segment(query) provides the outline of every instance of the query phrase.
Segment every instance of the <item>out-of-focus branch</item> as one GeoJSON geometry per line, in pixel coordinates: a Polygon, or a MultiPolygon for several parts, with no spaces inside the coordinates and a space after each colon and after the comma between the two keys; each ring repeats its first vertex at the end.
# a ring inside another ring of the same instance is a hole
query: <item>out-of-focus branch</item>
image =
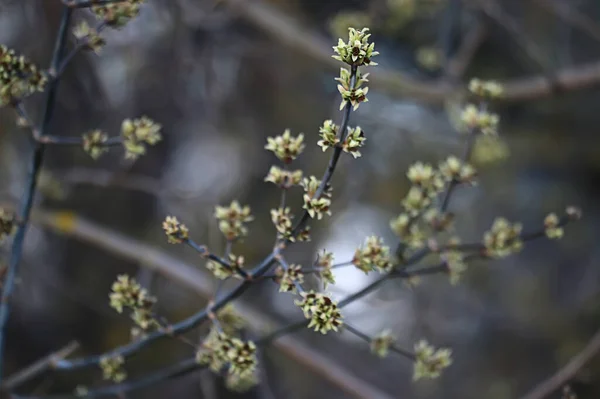
{"type": "Polygon", "coordinates": [[[598,330],[592,337],[585,347],[564,366],[553,375],[539,384],[532,390],[520,399],[542,399],[547,397],[557,391],[576,375],[576,373],[580,370],[595,356],[600,352],[600,330],[598,330]]]}
{"type": "Polygon", "coordinates": [[[477,51],[485,40],[488,34],[488,30],[484,23],[480,21],[478,21],[475,26],[468,32],[453,58],[451,58],[446,66],[444,75],[446,79],[455,82],[459,82],[466,72],[477,51]]]}
{"type": "MultiPolygon", "coordinates": [[[[298,24],[290,17],[263,2],[243,0],[220,0],[228,5],[242,17],[270,35],[275,39],[336,71],[340,65],[331,58],[331,51],[326,39],[298,24]]],[[[504,95],[496,101],[510,103],[528,101],[553,95],[558,87],[563,91],[586,89],[600,84],[600,61],[590,63],[555,71],[551,79],[543,74],[508,80],[498,82],[504,87],[504,95]]],[[[443,81],[423,81],[415,79],[407,74],[379,66],[376,73],[369,76],[371,86],[391,95],[407,97],[430,104],[443,104],[448,98],[465,91],[465,87],[443,81]]]]}
{"type": "Polygon", "coordinates": [[[530,0],[541,8],[548,10],[572,26],[584,32],[595,40],[600,42],[600,26],[594,22],[594,20],[578,10],[573,6],[568,4],[568,2],[552,0],[530,0]]]}
{"type": "MultiPolygon", "coordinates": [[[[138,262],[143,267],[149,268],[177,283],[189,288],[206,298],[211,298],[213,294],[213,288],[209,277],[195,266],[188,264],[169,255],[152,246],[143,243],[112,230],[105,228],[67,212],[47,212],[40,210],[33,210],[32,221],[58,233],[63,234],[106,250],[120,257],[138,262]]],[[[389,396],[375,387],[356,377],[336,363],[292,337],[282,337],[274,345],[283,352],[287,357],[310,370],[336,386],[350,396],[360,398],[389,398],[389,396]]],[[[240,313],[244,315],[252,329],[259,333],[266,333],[276,328],[276,324],[265,315],[242,303],[235,304],[240,313]]]]}
{"type": "Polygon", "coordinates": [[[79,342],[73,341],[59,350],[48,355],[36,361],[30,365],[16,373],[6,378],[1,388],[2,391],[9,392],[19,386],[24,382],[52,368],[52,366],[57,360],[66,358],[76,351],[80,346],[79,342]]]}

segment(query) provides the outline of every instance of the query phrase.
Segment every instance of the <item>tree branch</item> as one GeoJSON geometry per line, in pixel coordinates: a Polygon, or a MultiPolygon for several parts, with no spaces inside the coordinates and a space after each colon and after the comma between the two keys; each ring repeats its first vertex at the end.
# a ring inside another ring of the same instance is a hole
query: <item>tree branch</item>
{"type": "MultiPolygon", "coordinates": [[[[21,199],[21,203],[18,217],[21,222],[17,228],[12,246],[7,275],[2,293],[0,308],[0,384],[2,380],[2,369],[4,357],[4,350],[6,326],[10,312],[10,300],[15,284],[23,251],[24,241],[37,184],[38,176],[43,162],[45,147],[43,143],[37,141],[30,161],[30,169],[25,192],[21,199]]],[[[54,52],[51,63],[50,70],[56,69],[61,61],[66,44],[72,12],[72,8],[64,7],[59,29],[56,40],[54,52]]],[[[60,79],[54,79],[50,82],[44,107],[42,126],[40,130],[41,138],[47,133],[54,113],[56,93],[60,79]]]]}
{"type": "Polygon", "coordinates": [[[550,377],[542,382],[520,399],[542,399],[547,397],[559,389],[575,376],[577,372],[581,369],[595,356],[600,352],[600,330],[598,330],[592,337],[586,346],[563,367],[550,377]]]}

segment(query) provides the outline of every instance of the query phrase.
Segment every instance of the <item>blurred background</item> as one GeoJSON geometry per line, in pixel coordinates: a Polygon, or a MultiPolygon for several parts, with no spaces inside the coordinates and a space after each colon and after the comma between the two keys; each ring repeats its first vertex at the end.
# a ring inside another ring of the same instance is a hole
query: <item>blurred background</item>
{"type": "MultiPolygon", "coordinates": [[[[263,181],[275,158],[263,149],[267,138],[289,129],[304,133],[308,147],[295,166],[320,177],[330,155],[317,148],[318,130],[324,119],[341,120],[336,82],[340,64],[329,59],[330,47],[353,26],[370,26],[379,55],[367,102],[352,117],[351,123],[366,130],[367,144],[360,159],[343,156],[334,179],[333,215],[313,225],[312,242],[292,247],[289,260],[310,265],[319,249],[334,251],[336,261],[348,261],[367,235],[380,234],[392,247],[396,241],[388,221],[401,211],[401,201],[410,186],[404,172],[417,159],[436,164],[449,154],[461,154],[463,145],[453,122],[464,99],[457,87],[475,77],[505,81],[533,76],[553,76],[600,59],[600,3],[594,0],[261,0],[149,0],[137,18],[119,31],[106,30],[107,45],[100,54],[82,53],[73,60],[63,78],[51,134],[74,137],[96,127],[116,135],[124,118],[146,115],[163,125],[163,140],[136,162],[126,161],[118,147],[95,162],[79,147],[49,147],[36,200],[37,209],[63,211],[142,242],[204,270],[204,262],[189,248],[168,245],[160,225],[166,215],[175,215],[189,227],[193,238],[219,253],[225,245],[213,218],[214,206],[236,199],[251,206],[255,217],[248,237],[233,250],[253,265],[271,251],[275,233],[268,211],[279,203],[279,190],[263,181]]],[[[349,378],[358,379],[393,398],[517,398],[574,357],[600,326],[599,218],[598,197],[600,178],[600,92],[590,83],[579,90],[560,89],[493,105],[501,117],[501,136],[496,142],[477,141],[473,161],[481,175],[478,187],[457,189],[450,205],[464,242],[478,242],[497,215],[523,222],[526,231],[539,229],[546,214],[575,204],[583,210],[584,220],[568,226],[564,240],[531,242],[520,254],[503,260],[473,263],[460,285],[450,286],[447,276],[427,276],[416,288],[396,281],[344,309],[345,320],[371,335],[389,327],[398,338],[398,346],[410,349],[419,338],[453,349],[454,364],[438,380],[412,383],[412,363],[393,354],[382,360],[370,354],[368,345],[347,333],[323,336],[307,331],[293,336],[343,368],[349,378]]],[[[131,322],[108,307],[108,292],[117,274],[130,273],[159,298],[158,309],[168,320],[178,321],[205,307],[208,299],[131,259],[126,259],[89,242],[34,223],[27,234],[25,256],[9,322],[5,374],[9,374],[76,339],[81,345],[78,355],[97,354],[129,341],[131,322]]],[[[260,352],[262,384],[246,394],[228,393],[221,379],[201,370],[127,395],[131,398],[343,398],[356,396],[273,347],[260,352]]],[[[0,0],[0,41],[47,67],[62,8],[59,0],[0,0]]],[[[23,192],[32,147],[29,132],[16,126],[13,110],[0,110],[0,201],[14,204],[23,192]]],[[[275,284],[260,284],[237,301],[280,324],[302,318],[290,295],[278,294],[275,284]]],[[[137,355],[126,367],[133,378],[192,354],[179,341],[164,341],[137,355]]],[[[104,384],[98,369],[73,374],[52,373],[21,388],[23,392],[71,392],[77,385],[98,386],[104,384]]],[[[569,382],[579,398],[600,398],[600,359],[595,359],[569,382]]],[[[348,295],[376,278],[346,267],[336,272],[337,284],[329,290],[337,299],[348,295]]],[[[40,95],[25,103],[35,119],[39,121],[40,95]]],[[[76,11],[75,19],[93,21],[90,11],[76,11]]],[[[300,209],[300,190],[290,196],[290,205],[300,209]]],[[[198,340],[202,334],[195,330],[189,337],[198,340]]]]}

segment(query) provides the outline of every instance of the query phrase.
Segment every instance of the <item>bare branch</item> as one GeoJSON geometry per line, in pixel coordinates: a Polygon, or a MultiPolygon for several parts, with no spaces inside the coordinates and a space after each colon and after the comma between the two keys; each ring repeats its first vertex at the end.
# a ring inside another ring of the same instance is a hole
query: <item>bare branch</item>
{"type": "Polygon", "coordinates": [[[542,399],[547,397],[558,390],[577,374],[590,360],[600,352],[600,330],[598,330],[592,337],[586,346],[563,367],[547,379],[542,382],[520,399],[542,399]]]}

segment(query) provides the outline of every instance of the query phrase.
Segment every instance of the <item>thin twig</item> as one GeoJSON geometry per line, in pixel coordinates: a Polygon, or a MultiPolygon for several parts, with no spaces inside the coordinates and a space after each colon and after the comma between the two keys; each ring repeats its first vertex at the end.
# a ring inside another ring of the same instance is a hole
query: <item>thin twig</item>
{"type": "MultiPolygon", "coordinates": [[[[43,161],[45,147],[44,143],[36,142],[30,161],[31,162],[26,190],[21,199],[21,204],[19,212],[19,219],[21,223],[17,228],[12,246],[7,276],[2,293],[0,308],[0,384],[2,380],[2,368],[3,364],[6,326],[10,312],[10,299],[15,286],[15,282],[18,275],[24,244],[24,240],[36,190],[38,177],[43,161]]],[[[55,69],[60,64],[66,44],[72,12],[72,8],[64,7],[63,13],[52,59],[50,69],[55,69]]],[[[40,132],[42,137],[47,133],[54,113],[56,94],[60,79],[55,79],[50,82],[44,107],[42,125],[40,132]]]]}
{"type": "Polygon", "coordinates": [[[600,42],[600,26],[592,19],[585,14],[581,12],[567,2],[552,0],[530,0],[535,3],[540,7],[547,10],[564,20],[564,21],[587,34],[595,40],[600,42]]]}
{"type": "Polygon", "coordinates": [[[520,399],[542,399],[547,397],[559,389],[571,379],[592,359],[600,352],[600,330],[598,330],[592,337],[584,348],[563,367],[547,379],[542,382],[520,399]]]}
{"type": "MultiPolygon", "coordinates": [[[[360,338],[368,343],[371,343],[373,339],[366,334],[346,323],[342,326],[344,330],[349,332],[360,338]]],[[[411,352],[398,347],[394,345],[390,345],[389,349],[393,352],[398,354],[412,361],[414,361],[416,358],[415,354],[411,352]]]]}
{"type": "Polygon", "coordinates": [[[40,359],[14,374],[6,378],[2,386],[2,390],[6,392],[12,391],[23,383],[38,375],[39,375],[52,368],[54,363],[59,359],[63,359],[69,356],[79,348],[80,344],[76,341],[72,341],[64,347],[57,351],[52,353],[47,356],[40,359]]]}

